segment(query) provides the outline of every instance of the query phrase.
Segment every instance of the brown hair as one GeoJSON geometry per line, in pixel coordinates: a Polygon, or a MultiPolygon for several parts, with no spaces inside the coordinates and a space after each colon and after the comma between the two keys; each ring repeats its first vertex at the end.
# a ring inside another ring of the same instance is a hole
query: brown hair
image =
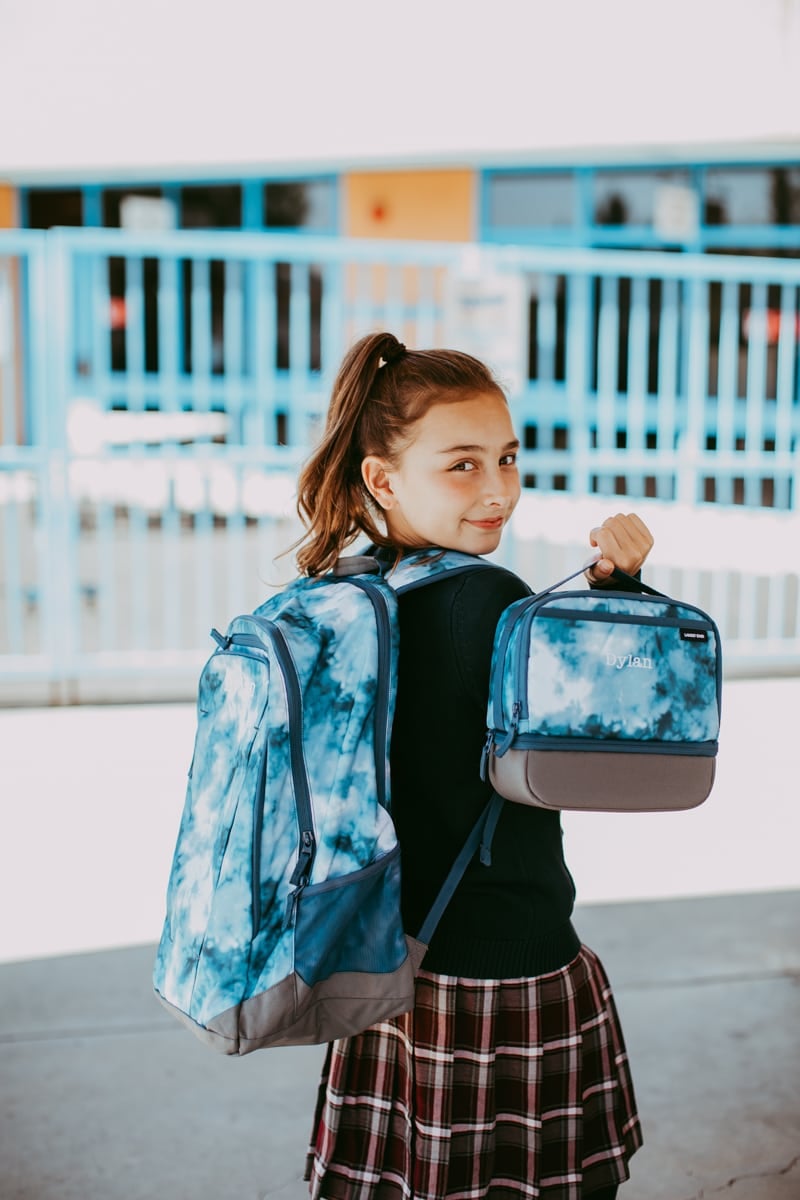
{"type": "Polygon", "coordinates": [[[376,521],[380,511],[364,485],[360,467],[366,455],[376,455],[391,461],[401,448],[412,424],[435,404],[455,401],[477,393],[492,392],[505,395],[485,364],[468,354],[449,350],[407,351],[393,334],[385,332],[362,337],[345,356],[334,384],[323,437],[302,470],[299,478],[297,510],[307,528],[296,559],[302,574],[319,575],[331,567],[346,546],[362,533],[377,545],[391,546],[391,541],[376,521]]]}

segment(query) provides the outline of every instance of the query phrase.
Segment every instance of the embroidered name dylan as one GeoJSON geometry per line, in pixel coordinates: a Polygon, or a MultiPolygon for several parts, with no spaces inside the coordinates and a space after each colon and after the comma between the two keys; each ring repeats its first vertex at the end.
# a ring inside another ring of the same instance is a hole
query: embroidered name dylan
{"type": "Polygon", "coordinates": [[[618,655],[607,653],[606,658],[606,662],[608,666],[613,666],[620,670],[626,667],[651,670],[653,669],[653,662],[651,658],[635,656],[631,654],[625,655],[618,655]]]}

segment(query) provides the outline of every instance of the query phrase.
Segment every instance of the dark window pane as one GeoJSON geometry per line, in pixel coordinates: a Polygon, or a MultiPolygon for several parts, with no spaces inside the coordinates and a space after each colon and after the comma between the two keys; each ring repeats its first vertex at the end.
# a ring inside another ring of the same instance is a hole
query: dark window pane
{"type": "Polygon", "coordinates": [[[800,168],[776,168],[771,171],[772,179],[772,210],[773,222],[777,225],[793,225],[800,224],[800,168]]]}
{"type": "Polygon", "coordinates": [[[800,167],[781,167],[777,168],[709,168],[705,175],[705,223],[709,225],[787,225],[800,224],[800,167]]]}
{"type": "Polygon", "coordinates": [[[221,229],[241,227],[242,190],[240,185],[217,185],[208,187],[190,186],[181,188],[181,213],[180,224],[182,228],[190,229],[213,228],[221,229]]]}
{"type": "Polygon", "coordinates": [[[538,228],[571,226],[574,222],[576,213],[575,194],[575,178],[570,174],[515,173],[506,175],[494,173],[489,179],[488,225],[493,228],[538,228]]]}
{"type": "Polygon", "coordinates": [[[83,226],[83,205],[82,194],[79,189],[61,190],[42,189],[28,191],[28,224],[30,228],[45,229],[55,226],[83,226]]]}
{"type": "Polygon", "coordinates": [[[658,224],[659,204],[675,195],[674,188],[690,189],[691,181],[689,171],[678,170],[674,171],[596,171],[593,178],[593,200],[594,220],[597,225],[608,226],[636,225],[649,227],[658,224]]]}
{"type": "Polygon", "coordinates": [[[264,225],[269,228],[305,228],[333,232],[335,227],[334,214],[335,194],[333,180],[298,181],[271,182],[264,185],[264,196],[263,215],[264,225]]]}

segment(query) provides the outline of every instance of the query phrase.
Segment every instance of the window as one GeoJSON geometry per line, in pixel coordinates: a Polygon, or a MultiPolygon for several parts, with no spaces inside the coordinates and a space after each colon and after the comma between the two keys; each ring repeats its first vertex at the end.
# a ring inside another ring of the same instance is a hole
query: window
{"type": "Polygon", "coordinates": [[[265,227],[276,229],[305,229],[329,232],[335,231],[335,183],[329,179],[307,181],[301,180],[265,183],[263,191],[263,222],[265,227]]]}
{"type": "Polygon", "coordinates": [[[118,229],[121,225],[121,207],[124,200],[130,197],[139,197],[149,199],[156,199],[162,196],[162,189],[155,187],[130,187],[126,188],[107,188],[103,190],[102,202],[103,226],[118,229]]]}
{"type": "Polygon", "coordinates": [[[689,171],[596,171],[593,177],[593,212],[594,224],[602,226],[635,226],[652,227],[660,224],[660,213],[663,209],[665,200],[676,195],[678,189],[682,189],[687,195],[692,186],[689,171]]]}
{"type": "Polygon", "coordinates": [[[571,227],[576,221],[576,185],[574,176],[569,173],[493,173],[488,180],[488,203],[487,222],[493,229],[571,227]]]}
{"type": "Polygon", "coordinates": [[[240,228],[242,221],[242,189],[240,185],[211,185],[209,186],[185,186],[181,188],[180,215],[180,227],[187,229],[227,229],[240,228]]]}
{"type": "Polygon", "coordinates": [[[780,226],[800,224],[800,167],[775,167],[771,168],[709,168],[705,174],[705,224],[710,225],[775,225],[780,226]]]}
{"type": "Polygon", "coordinates": [[[28,212],[28,228],[45,229],[55,226],[81,226],[83,222],[83,201],[81,189],[42,189],[29,191],[27,196],[28,212]]]}

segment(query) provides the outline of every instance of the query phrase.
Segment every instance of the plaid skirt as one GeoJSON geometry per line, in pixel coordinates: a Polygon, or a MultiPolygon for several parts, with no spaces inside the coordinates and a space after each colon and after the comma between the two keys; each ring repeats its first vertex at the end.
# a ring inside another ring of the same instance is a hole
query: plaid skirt
{"type": "Polygon", "coordinates": [[[477,980],[420,972],[413,1011],[330,1045],[323,1071],[305,1176],[313,1200],[575,1200],[628,1179],[628,1160],[642,1142],[625,1047],[612,994],[602,964],[585,946],[571,964],[533,979],[477,980]]]}

